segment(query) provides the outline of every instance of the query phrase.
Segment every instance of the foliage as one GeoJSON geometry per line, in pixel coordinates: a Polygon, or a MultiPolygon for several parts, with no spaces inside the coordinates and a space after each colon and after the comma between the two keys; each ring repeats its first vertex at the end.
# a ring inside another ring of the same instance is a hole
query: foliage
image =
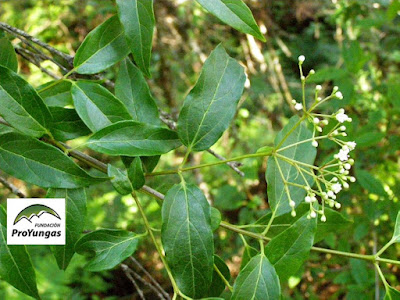
{"type": "MultiPolygon", "coordinates": [[[[53,11],[64,17],[70,28],[76,26],[69,12],[74,11],[82,19],[89,15],[84,33],[64,37],[53,31],[51,36],[41,32],[37,36],[56,47],[43,43],[1,22],[0,52],[0,170],[12,176],[35,196],[60,197],[66,197],[67,225],[66,246],[51,246],[54,265],[65,272],[63,279],[42,277],[48,270],[39,259],[49,259],[50,252],[43,248],[37,252],[25,246],[7,246],[5,210],[0,208],[0,278],[26,295],[36,298],[113,295],[108,278],[126,276],[129,288],[122,296],[134,291],[143,296],[133,271],[134,257],[143,260],[157,277],[175,299],[221,299],[342,298],[371,297],[380,293],[378,278],[383,284],[386,299],[398,299],[396,268],[400,263],[395,252],[400,237],[399,175],[398,154],[400,142],[398,89],[400,85],[398,28],[400,5],[398,0],[381,3],[360,0],[323,2],[295,1],[296,16],[290,16],[291,6],[285,1],[252,2],[220,0],[174,1],[118,0],[107,3],[100,1],[72,1],[50,6],[47,13],[40,4],[28,1],[4,4],[9,11],[5,18],[11,25],[25,29],[24,22],[11,13],[25,6],[27,17],[41,11],[31,31],[53,11]],[[31,72],[23,58],[40,68],[31,72]],[[44,290],[46,280],[57,291],[44,290]],[[74,57],[69,55],[71,48],[77,49],[74,57]]],[[[151,284],[150,294],[161,299],[171,297],[164,289],[151,284]]],[[[0,297],[25,297],[2,284],[0,297]]],[[[13,185],[3,184],[14,192],[13,185]]]]}

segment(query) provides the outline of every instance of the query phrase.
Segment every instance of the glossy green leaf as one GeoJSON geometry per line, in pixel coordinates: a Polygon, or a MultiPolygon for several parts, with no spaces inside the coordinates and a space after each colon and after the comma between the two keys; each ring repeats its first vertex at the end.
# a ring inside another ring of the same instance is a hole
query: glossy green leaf
{"type": "Polygon", "coordinates": [[[400,291],[390,286],[388,288],[387,286],[386,293],[384,299],[385,300],[400,300],[400,291]]]}
{"type": "Polygon", "coordinates": [[[393,242],[400,242],[400,210],[397,215],[394,231],[392,239],[393,242]]]}
{"type": "Polygon", "coordinates": [[[81,81],[73,84],[71,91],[76,111],[86,125],[94,132],[98,131],[114,123],[125,120],[131,120],[132,118],[123,103],[105,88],[98,84],[90,82],[83,82],[81,81]]]}
{"type": "Polygon", "coordinates": [[[16,53],[13,46],[10,41],[6,37],[2,37],[1,39],[0,37],[0,65],[1,65],[15,72],[19,71],[18,70],[18,62],[17,58],[16,53]]]}
{"type": "Polygon", "coordinates": [[[129,179],[126,171],[123,171],[109,164],[108,167],[108,172],[107,170],[108,175],[111,179],[111,182],[115,190],[122,195],[126,195],[132,193],[133,189],[133,188],[129,179]]]}
{"type": "Polygon", "coordinates": [[[260,254],[253,257],[245,267],[240,272],[234,284],[231,300],[243,300],[247,299],[260,300],[276,300],[280,299],[281,292],[279,278],[273,266],[265,256],[260,254]]]}
{"type": "Polygon", "coordinates": [[[265,253],[269,260],[274,266],[277,273],[281,281],[283,282],[295,273],[307,259],[311,248],[313,244],[317,223],[317,219],[315,218],[307,219],[308,212],[302,216],[302,217],[280,234],[275,237],[269,242],[265,248],[265,253]]]}
{"type": "Polygon", "coordinates": [[[89,253],[92,257],[86,266],[89,271],[101,271],[111,269],[123,262],[127,258],[133,254],[136,251],[139,237],[134,233],[124,230],[104,229],[100,229],[87,234],[80,239],[75,246],[76,253],[82,254],[89,253]]]}
{"type": "Polygon", "coordinates": [[[1,109],[0,114],[5,120],[15,128],[27,135],[35,137],[40,137],[47,133],[48,126],[52,118],[50,113],[43,101],[32,86],[14,72],[0,65],[0,105],[1,109]]]}
{"type": "Polygon", "coordinates": [[[235,60],[229,56],[220,44],[210,55],[204,64],[201,74],[195,86],[186,98],[178,119],[178,134],[183,144],[187,146],[189,150],[200,151],[210,148],[221,136],[228,127],[236,111],[237,104],[242,94],[246,78],[243,67],[235,60]]]}
{"type": "MultiPolygon", "coordinates": [[[[313,184],[313,178],[303,171],[304,179],[301,175],[296,167],[284,160],[275,156],[271,156],[268,160],[268,166],[266,174],[266,178],[268,185],[268,199],[272,210],[277,217],[292,210],[289,204],[289,199],[284,186],[284,180],[301,185],[305,185],[305,178],[311,187],[313,184]]],[[[302,123],[294,130],[290,132],[294,126],[298,123],[299,118],[295,115],[276,137],[275,144],[277,147],[287,134],[288,135],[280,147],[281,148],[312,138],[312,132],[302,123]]],[[[313,165],[316,154],[316,149],[312,146],[311,141],[296,145],[279,152],[279,154],[289,159],[295,160],[305,164],[313,165]]],[[[288,185],[289,192],[292,200],[298,205],[304,199],[306,192],[303,188],[291,185],[288,185]]]]}
{"type": "Polygon", "coordinates": [[[212,231],[214,231],[218,229],[220,225],[221,221],[221,215],[220,211],[216,208],[215,207],[211,207],[211,225],[212,231]]]}
{"type": "Polygon", "coordinates": [[[56,245],[50,247],[56,259],[59,269],[65,270],[68,266],[75,252],[75,244],[79,239],[83,231],[86,217],[86,196],[85,189],[82,188],[78,189],[49,189],[46,198],[65,198],[66,222],[66,245],[56,245]]]}
{"type": "Polygon", "coordinates": [[[236,29],[241,32],[246,33],[252,35],[260,40],[265,42],[266,40],[260,31],[250,9],[246,5],[242,0],[197,0],[203,7],[223,22],[236,29]]]}
{"type": "Polygon", "coordinates": [[[54,106],[59,107],[72,106],[73,102],[71,92],[71,87],[72,83],[67,80],[63,80],[59,81],[52,81],[45,84],[41,86],[37,89],[39,94],[42,98],[47,106],[54,106]]]}
{"type": "Polygon", "coordinates": [[[153,9],[153,0],[117,0],[118,16],[125,31],[125,35],[135,61],[138,66],[146,76],[150,77],[150,73],[149,69],[151,56],[152,43],[155,21],[153,9]]]}
{"type": "Polygon", "coordinates": [[[356,169],[356,176],[359,184],[365,189],[371,193],[381,196],[385,197],[387,194],[383,186],[382,182],[369,173],[368,171],[356,169]]]}
{"type": "Polygon", "coordinates": [[[210,287],[208,293],[207,292],[208,297],[216,297],[220,296],[223,291],[224,291],[226,286],[224,281],[219,274],[215,269],[215,266],[219,271],[229,283],[231,276],[230,271],[228,267],[224,261],[219,256],[215,255],[214,256],[214,269],[212,277],[212,282],[210,287]]]}
{"type": "Polygon", "coordinates": [[[35,298],[39,299],[39,296],[36,284],[36,276],[31,259],[24,245],[7,245],[7,228],[6,213],[4,208],[0,205],[0,278],[13,286],[17,289],[26,294],[35,298]]]}
{"type": "Polygon", "coordinates": [[[159,155],[155,155],[157,156],[151,156],[141,157],[141,160],[143,165],[143,169],[145,173],[151,173],[156,167],[159,161],[161,156],[159,155]]]}
{"type": "Polygon", "coordinates": [[[99,152],[110,155],[141,156],[150,156],[164,154],[180,146],[179,140],[175,132],[167,129],[133,121],[122,121],[111,125],[95,133],[86,144],[92,149],[99,152]]]}
{"type": "Polygon", "coordinates": [[[115,93],[118,99],[120,99],[125,105],[134,120],[145,123],[149,123],[155,125],[160,123],[157,105],[151,95],[150,90],[144,77],[140,70],[128,59],[124,59],[121,63],[115,87],[115,93]]]}
{"type": "Polygon", "coordinates": [[[101,182],[108,179],[93,177],[87,173],[77,165],[71,159],[58,149],[50,145],[36,139],[17,133],[7,133],[0,136],[0,169],[13,176],[30,183],[47,188],[77,188],[101,182]]]}
{"type": "Polygon", "coordinates": [[[132,185],[133,189],[137,190],[141,188],[145,183],[145,179],[142,164],[140,157],[135,157],[130,166],[128,170],[128,177],[132,185]]]}
{"type": "Polygon", "coordinates": [[[74,65],[75,71],[81,74],[92,74],[100,72],[108,68],[126,57],[129,53],[129,49],[124,36],[124,31],[117,16],[113,16],[97,27],[87,35],[85,39],[77,51],[74,60],[74,65]]]}
{"type": "Polygon", "coordinates": [[[176,281],[181,291],[186,295],[193,298],[200,298],[206,295],[210,286],[212,279],[214,259],[213,258],[214,247],[213,242],[213,235],[211,227],[211,212],[209,203],[199,188],[191,184],[182,183],[178,185],[174,185],[167,193],[164,200],[162,208],[162,229],[161,234],[167,262],[176,281]]]}
{"type": "Polygon", "coordinates": [[[48,107],[53,117],[53,121],[51,127],[51,132],[53,136],[56,140],[64,142],[65,141],[74,139],[83,136],[89,135],[91,132],[89,128],[85,125],[79,116],[74,109],[70,109],[59,107],[48,107]]]}

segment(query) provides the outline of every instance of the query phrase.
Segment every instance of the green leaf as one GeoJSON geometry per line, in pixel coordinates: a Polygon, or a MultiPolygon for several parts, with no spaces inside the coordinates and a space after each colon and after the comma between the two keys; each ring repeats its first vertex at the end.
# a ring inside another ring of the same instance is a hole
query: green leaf
{"type": "Polygon", "coordinates": [[[211,227],[213,232],[217,230],[219,228],[221,221],[221,215],[220,211],[216,208],[215,207],[211,207],[211,227]]]}
{"type": "Polygon", "coordinates": [[[68,109],[60,107],[48,107],[53,117],[53,121],[51,127],[51,132],[53,136],[56,140],[64,142],[65,141],[74,139],[83,136],[89,135],[91,132],[89,128],[85,125],[79,116],[74,109],[68,109]]]}
{"type": "Polygon", "coordinates": [[[246,299],[263,300],[275,300],[280,299],[281,293],[279,278],[273,266],[265,256],[260,254],[253,257],[245,267],[240,272],[234,284],[231,300],[242,300],[246,299]]]}
{"type": "Polygon", "coordinates": [[[93,177],[87,173],[77,165],[71,159],[58,149],[50,145],[33,138],[17,133],[7,133],[0,136],[0,169],[13,176],[30,183],[46,188],[77,188],[87,186],[107,180],[107,178],[101,178],[93,177]]]}
{"type": "Polygon", "coordinates": [[[87,234],[84,236],[76,243],[75,248],[76,252],[80,254],[88,253],[93,256],[86,266],[87,270],[96,272],[111,269],[123,262],[127,258],[133,254],[136,251],[139,237],[134,233],[123,230],[105,229],[100,229],[87,234]]]}
{"type": "Polygon", "coordinates": [[[153,34],[155,22],[153,7],[153,0],[117,0],[118,15],[125,32],[126,39],[131,50],[135,62],[145,75],[151,77],[149,69],[150,64],[153,34]]]}
{"type": "Polygon", "coordinates": [[[384,299],[385,300],[400,300],[400,292],[394,288],[390,286],[389,286],[387,287],[386,288],[386,293],[384,299]]]}
{"type": "Polygon", "coordinates": [[[141,161],[140,157],[135,157],[130,166],[128,170],[128,177],[132,185],[133,189],[137,190],[141,188],[145,183],[145,179],[141,161]]]}
{"type": "Polygon", "coordinates": [[[71,91],[75,107],[78,114],[86,125],[94,132],[98,131],[114,123],[125,120],[131,120],[132,118],[123,103],[112,94],[112,93],[102,86],[98,84],[90,82],[83,82],[81,81],[73,84],[71,91]]]}
{"type": "Polygon", "coordinates": [[[92,74],[100,72],[108,68],[126,57],[129,53],[129,49],[124,36],[124,31],[119,21],[117,16],[113,16],[97,27],[87,35],[85,39],[77,51],[74,60],[74,65],[75,71],[81,74],[92,74]]]}
{"type": "Polygon", "coordinates": [[[400,210],[397,215],[394,231],[393,236],[391,241],[396,242],[400,242],[400,210]]]}
{"type": "Polygon", "coordinates": [[[0,66],[0,104],[1,110],[0,115],[10,124],[15,128],[27,135],[35,137],[40,137],[47,133],[48,124],[51,122],[52,116],[43,101],[32,86],[31,86],[17,74],[7,68],[0,66]]]}
{"type": "Polygon", "coordinates": [[[387,194],[385,190],[381,181],[377,179],[372,175],[368,172],[364,170],[361,170],[357,169],[356,172],[356,176],[359,184],[365,189],[371,193],[384,197],[388,195],[387,194]]]}
{"type": "Polygon", "coordinates": [[[52,81],[45,84],[41,86],[37,89],[39,94],[42,98],[47,106],[54,106],[59,107],[72,106],[73,102],[71,92],[71,87],[72,83],[67,80],[63,80],[59,81],[52,81]]]}
{"type": "Polygon", "coordinates": [[[143,164],[143,168],[144,172],[149,173],[150,173],[154,170],[157,165],[159,161],[161,156],[159,155],[155,155],[157,156],[151,156],[141,157],[141,160],[143,164]]]}
{"type": "Polygon", "coordinates": [[[368,270],[368,266],[366,262],[358,259],[353,258],[351,259],[350,260],[351,272],[352,276],[358,285],[363,286],[368,286],[370,281],[369,278],[368,270]]]}
{"type": "MultiPolygon", "coordinates": [[[[313,180],[311,176],[305,173],[303,178],[296,167],[290,164],[284,160],[273,155],[268,160],[268,167],[266,173],[266,178],[268,185],[268,198],[271,209],[277,217],[290,211],[289,200],[284,184],[284,180],[301,185],[306,185],[304,178],[306,179],[310,186],[312,186],[313,180]]],[[[280,147],[281,148],[312,138],[312,132],[302,123],[291,132],[293,128],[300,120],[295,115],[276,137],[275,144],[277,147],[287,134],[288,135],[280,147]]],[[[295,160],[305,164],[313,165],[316,154],[316,149],[312,145],[310,141],[279,151],[279,154],[289,159],[295,160]]],[[[306,192],[303,188],[291,185],[287,185],[292,200],[298,205],[304,199],[306,192]]]]}
{"type": "Polygon", "coordinates": [[[134,121],[122,121],[111,125],[95,133],[90,139],[87,144],[92,149],[99,152],[110,155],[141,156],[150,156],[164,154],[180,146],[180,143],[176,133],[170,130],[160,127],[153,126],[149,124],[141,123],[134,121]]]}
{"type": "Polygon", "coordinates": [[[134,120],[145,123],[149,123],[155,125],[160,123],[157,105],[151,95],[150,90],[144,77],[140,70],[127,58],[123,61],[121,63],[115,87],[115,93],[118,99],[120,99],[125,105],[134,120]]]}
{"type": "Polygon", "coordinates": [[[1,65],[15,72],[19,71],[18,70],[18,62],[17,58],[16,53],[13,46],[9,40],[5,37],[1,37],[3,38],[0,38],[0,65],[1,65]]]}
{"type": "MultiPolygon", "coordinates": [[[[223,291],[224,291],[226,286],[224,281],[215,269],[214,269],[212,277],[212,282],[210,287],[208,293],[207,292],[208,297],[216,297],[220,296],[223,291]]],[[[219,256],[215,255],[214,256],[214,263],[220,272],[228,282],[230,282],[229,281],[231,277],[230,271],[228,267],[224,261],[219,256]]]]}
{"type": "Polygon", "coordinates": [[[115,190],[122,195],[126,195],[132,193],[133,189],[133,188],[129,179],[126,171],[123,171],[109,164],[107,172],[109,177],[111,178],[111,182],[115,190]]]}
{"type": "Polygon", "coordinates": [[[186,98],[178,120],[178,134],[183,144],[187,146],[189,150],[200,151],[210,148],[221,136],[228,127],[236,111],[237,104],[242,94],[246,77],[242,66],[235,60],[229,56],[220,44],[210,55],[204,64],[201,74],[195,86],[186,98]]]}
{"type": "Polygon", "coordinates": [[[78,189],[49,189],[46,198],[65,198],[66,204],[66,245],[56,245],[50,247],[60,269],[66,270],[75,252],[75,244],[79,239],[83,231],[86,217],[86,196],[85,189],[82,188],[78,189]]]}
{"type": "Polygon", "coordinates": [[[225,23],[241,32],[246,33],[252,35],[265,43],[266,40],[260,31],[250,9],[246,5],[242,0],[197,0],[205,9],[225,23]]]}
{"type": "Polygon", "coordinates": [[[0,218],[1,222],[0,227],[0,278],[13,286],[22,292],[32,297],[39,299],[39,296],[36,284],[36,276],[31,259],[27,251],[25,246],[19,245],[7,245],[6,213],[3,206],[0,206],[0,218]]]}
{"type": "Polygon", "coordinates": [[[298,220],[283,232],[272,239],[265,248],[265,253],[269,260],[274,266],[277,273],[282,282],[286,281],[291,276],[297,271],[308,257],[311,248],[313,244],[317,223],[317,219],[315,218],[307,219],[308,212],[298,220]]]}
{"type": "Polygon", "coordinates": [[[357,148],[367,148],[377,144],[386,136],[386,134],[381,132],[373,132],[369,131],[356,137],[355,140],[355,141],[357,144],[357,148]]]}
{"type": "Polygon", "coordinates": [[[162,227],[161,236],[167,262],[176,281],[181,291],[187,296],[194,298],[200,298],[206,295],[210,286],[212,279],[214,261],[213,256],[214,249],[211,225],[210,206],[207,200],[199,188],[191,184],[182,183],[178,185],[174,185],[167,193],[164,200],[162,208],[162,227]]]}

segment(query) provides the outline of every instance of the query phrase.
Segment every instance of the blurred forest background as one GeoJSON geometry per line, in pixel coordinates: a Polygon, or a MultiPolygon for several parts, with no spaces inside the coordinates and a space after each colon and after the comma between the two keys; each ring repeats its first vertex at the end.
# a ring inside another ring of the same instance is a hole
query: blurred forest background
{"type": "MultiPolygon", "coordinates": [[[[203,10],[194,0],[154,0],[156,23],[151,69],[152,77],[148,81],[157,104],[165,111],[176,115],[187,93],[198,77],[203,61],[217,44],[222,43],[229,53],[246,66],[249,82],[240,103],[235,121],[213,149],[226,158],[254,152],[259,148],[272,143],[275,136],[293,114],[290,103],[293,98],[299,99],[301,91],[296,57],[302,54],[306,55],[305,72],[315,68],[316,74],[310,78],[309,92],[313,94],[314,84],[323,84],[323,92],[329,93],[334,85],[339,86],[345,100],[333,102],[331,111],[343,106],[354,120],[348,127],[349,136],[357,142],[355,167],[353,172],[358,182],[340,196],[341,212],[355,223],[345,232],[334,233],[318,244],[335,249],[369,254],[390,240],[396,215],[400,208],[400,175],[399,171],[400,135],[400,2],[396,0],[286,0],[246,0],[268,41],[264,44],[231,28],[203,10]]],[[[86,34],[116,12],[115,1],[97,0],[0,0],[0,21],[21,29],[62,51],[73,56],[86,34]]],[[[139,299],[135,288],[120,268],[105,272],[91,273],[84,270],[85,258],[76,254],[66,272],[58,270],[55,260],[46,246],[30,246],[29,250],[37,270],[39,290],[44,299],[139,299]]],[[[284,292],[285,299],[375,299],[375,275],[372,266],[362,261],[345,259],[311,252],[309,261],[303,266],[298,275],[290,278],[284,292]]],[[[255,221],[266,213],[268,208],[265,177],[266,159],[247,159],[241,169],[246,176],[241,177],[225,165],[199,170],[193,175],[192,181],[197,182],[212,202],[223,214],[223,219],[236,224],[247,224],[255,221]]],[[[121,196],[107,183],[90,188],[88,192],[88,214],[86,230],[101,228],[120,228],[143,232],[142,223],[131,196],[121,196]]],[[[238,274],[243,245],[240,238],[220,228],[217,233],[216,251],[227,262],[233,276],[238,274]]],[[[157,254],[150,240],[144,240],[134,256],[167,291],[171,289],[157,254]]],[[[19,55],[19,71],[32,85],[39,86],[53,79],[19,55]]],[[[147,196],[141,195],[153,227],[160,228],[161,221],[160,208],[157,202],[147,196]]],[[[179,178],[174,176],[164,176],[160,178],[148,178],[147,184],[164,193],[179,178]]],[[[13,178],[7,178],[29,197],[45,197],[46,191],[13,178]]],[[[0,280],[0,299],[25,299],[25,297],[9,285],[0,280]]],[[[165,170],[180,163],[182,152],[165,155],[156,170],[165,170]]],[[[400,269],[394,265],[384,270],[391,285],[400,288],[400,269]]],[[[318,160],[323,160],[333,151],[329,142],[321,144],[318,160]]],[[[192,163],[216,161],[209,153],[193,155],[192,163]]],[[[53,74],[62,75],[56,65],[49,61],[43,61],[40,66],[53,74]]],[[[393,259],[400,258],[400,246],[392,246],[386,254],[393,259]]],[[[0,184],[0,202],[4,203],[7,197],[16,197],[0,184]]],[[[113,82],[118,68],[117,64],[103,75],[113,82]]],[[[12,39],[13,44],[22,54],[26,46],[17,39],[12,39]]],[[[148,298],[153,299],[147,286],[137,282],[148,298]]],[[[142,277],[144,272],[130,261],[126,262],[142,277]]],[[[107,158],[95,153],[89,153],[96,156],[106,162],[107,158]]]]}

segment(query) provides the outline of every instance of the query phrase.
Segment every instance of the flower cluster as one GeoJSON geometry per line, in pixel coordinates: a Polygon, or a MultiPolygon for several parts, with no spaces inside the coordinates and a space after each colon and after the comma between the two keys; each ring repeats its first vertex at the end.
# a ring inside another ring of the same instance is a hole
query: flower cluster
{"type": "MultiPolygon", "coordinates": [[[[302,142],[311,142],[312,146],[318,147],[321,140],[327,139],[337,144],[340,148],[338,152],[334,155],[332,160],[321,166],[317,166],[304,164],[300,164],[296,161],[288,162],[295,166],[298,171],[303,178],[308,175],[312,177],[315,183],[315,187],[310,186],[306,179],[303,187],[306,191],[305,202],[310,204],[309,218],[316,218],[319,214],[322,222],[326,221],[324,210],[325,205],[339,209],[342,205],[336,201],[338,193],[345,189],[349,188],[349,182],[355,182],[356,179],[350,175],[350,170],[355,161],[350,156],[350,152],[355,149],[356,143],[352,141],[344,141],[340,138],[347,136],[345,123],[353,120],[346,114],[344,109],[340,108],[337,112],[330,114],[324,114],[317,112],[318,106],[332,99],[343,99],[343,95],[336,86],[332,90],[331,94],[323,99],[320,94],[323,88],[320,84],[315,87],[315,95],[313,103],[307,108],[305,97],[305,83],[308,77],[314,74],[315,70],[311,70],[307,76],[303,76],[302,65],[306,58],[302,55],[298,58],[303,91],[303,97],[302,102],[292,101],[295,109],[304,112],[304,117],[308,122],[312,124],[313,132],[312,138],[302,142]],[[336,124],[328,130],[326,126],[332,122],[336,124]],[[317,205],[318,201],[319,196],[321,205],[317,205]]],[[[292,209],[292,216],[296,216],[295,203],[292,199],[289,203],[292,209]]]]}

